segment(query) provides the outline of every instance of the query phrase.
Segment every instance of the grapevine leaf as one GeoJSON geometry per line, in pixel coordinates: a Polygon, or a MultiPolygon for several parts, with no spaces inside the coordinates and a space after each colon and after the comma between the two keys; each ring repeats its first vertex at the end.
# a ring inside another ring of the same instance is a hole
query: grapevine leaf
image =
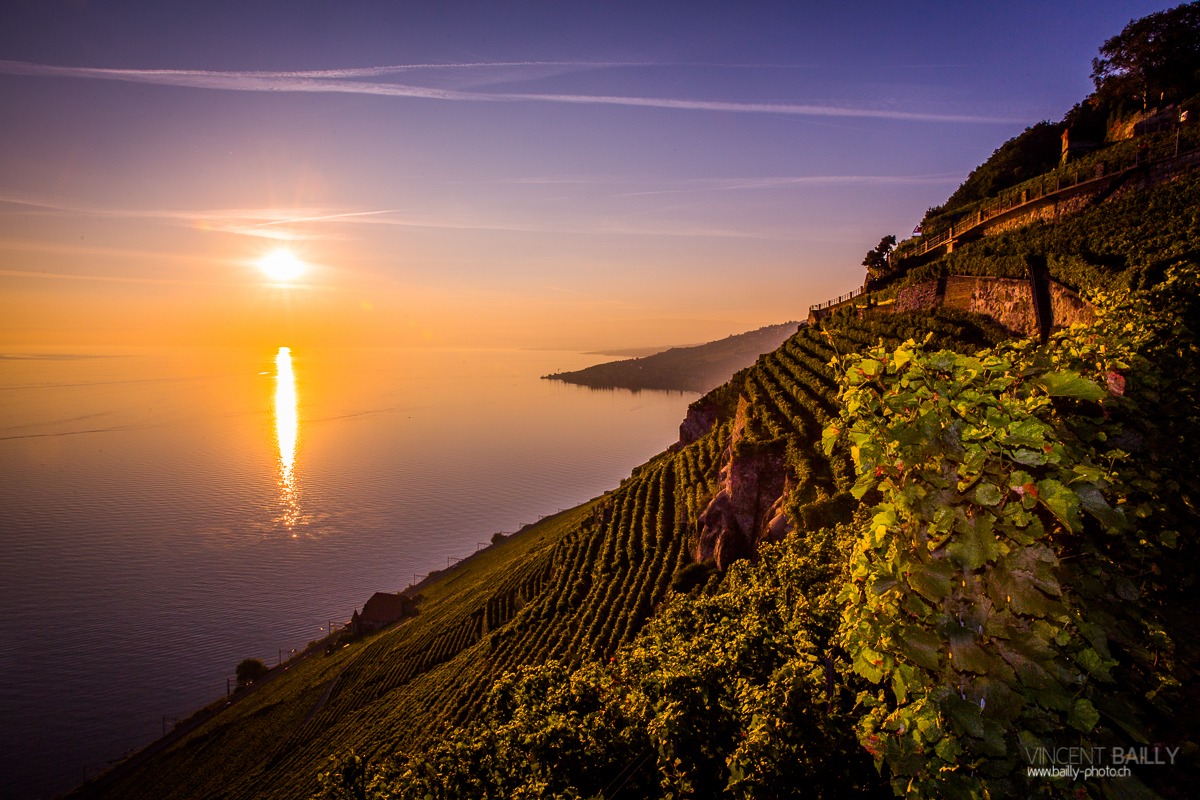
{"type": "Polygon", "coordinates": [[[940,702],[943,710],[952,726],[959,735],[967,735],[979,738],[984,737],[984,723],[979,705],[952,693],[940,702]]]}
{"type": "Polygon", "coordinates": [[[911,660],[920,666],[929,669],[936,670],[939,666],[939,653],[941,646],[941,642],[934,634],[923,628],[916,626],[909,626],[904,629],[904,634],[900,644],[903,651],[911,660]]]}
{"type": "Polygon", "coordinates": [[[1046,463],[1046,457],[1044,452],[1031,450],[1024,448],[1019,448],[1011,454],[1012,459],[1018,463],[1027,466],[1038,466],[1046,463]]]}
{"type": "Polygon", "coordinates": [[[878,683],[883,676],[883,672],[875,665],[868,660],[868,656],[861,652],[854,657],[853,666],[855,672],[867,680],[872,683],[878,683]]]}
{"type": "Polygon", "coordinates": [[[1090,701],[1086,699],[1079,699],[1074,704],[1068,717],[1068,724],[1085,733],[1090,732],[1099,720],[1099,714],[1090,701]]]}
{"type": "Polygon", "coordinates": [[[1110,662],[1106,661],[1092,648],[1086,648],[1075,655],[1075,660],[1085,669],[1099,680],[1106,681],[1111,681],[1112,679],[1109,673],[1110,666],[1110,662]]]}
{"type": "Polygon", "coordinates": [[[950,591],[950,580],[953,569],[952,565],[945,561],[934,561],[934,562],[908,576],[911,587],[929,600],[936,602],[947,596],[950,591]]]}
{"type": "Polygon", "coordinates": [[[878,483],[878,479],[870,472],[864,472],[856,481],[850,492],[855,499],[861,500],[866,493],[875,487],[878,483]]]}
{"type": "Polygon", "coordinates": [[[964,570],[974,570],[995,559],[1000,555],[999,544],[994,533],[994,520],[990,514],[982,514],[965,523],[963,533],[959,534],[947,548],[947,555],[964,570]]]}
{"type": "Polygon", "coordinates": [[[1083,484],[1075,487],[1075,491],[1079,498],[1082,507],[1102,524],[1111,529],[1119,531],[1131,529],[1122,510],[1111,507],[1099,490],[1094,484],[1083,484]]]}
{"type": "Polygon", "coordinates": [[[987,482],[981,482],[975,491],[976,501],[982,505],[990,506],[998,504],[1002,498],[1000,491],[994,484],[987,482]]]}
{"type": "Polygon", "coordinates": [[[1079,496],[1071,489],[1052,479],[1045,479],[1037,483],[1038,499],[1071,531],[1078,532],[1080,527],[1078,516],[1079,496]]]}
{"type": "Polygon", "coordinates": [[[1098,401],[1110,394],[1107,390],[1094,382],[1083,377],[1076,372],[1069,370],[1057,372],[1049,372],[1039,377],[1035,382],[1044,388],[1051,397],[1065,397],[1094,401],[1098,401]]]}

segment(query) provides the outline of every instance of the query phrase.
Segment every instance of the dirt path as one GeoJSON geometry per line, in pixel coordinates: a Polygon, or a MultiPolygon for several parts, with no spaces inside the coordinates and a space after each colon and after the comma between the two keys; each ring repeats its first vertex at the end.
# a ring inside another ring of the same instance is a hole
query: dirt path
{"type": "Polygon", "coordinates": [[[355,663],[362,654],[361,652],[347,661],[331,681],[314,706],[309,713],[289,736],[289,738],[297,731],[313,719],[324,706],[334,690],[342,675],[351,665],[355,663]]]}

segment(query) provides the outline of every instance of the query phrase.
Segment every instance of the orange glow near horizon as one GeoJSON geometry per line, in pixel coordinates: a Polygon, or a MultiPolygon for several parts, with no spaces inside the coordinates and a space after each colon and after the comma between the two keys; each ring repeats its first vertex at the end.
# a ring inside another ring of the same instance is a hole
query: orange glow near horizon
{"type": "Polygon", "coordinates": [[[275,401],[276,431],[279,453],[279,483],[281,490],[281,501],[284,507],[283,521],[290,529],[298,519],[295,473],[295,454],[298,430],[297,396],[290,348],[281,346],[276,356],[277,382],[275,401]]]}

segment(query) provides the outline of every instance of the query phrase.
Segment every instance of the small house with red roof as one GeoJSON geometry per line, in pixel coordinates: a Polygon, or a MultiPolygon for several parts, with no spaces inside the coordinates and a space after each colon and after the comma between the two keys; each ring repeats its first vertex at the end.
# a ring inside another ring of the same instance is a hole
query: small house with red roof
{"type": "Polygon", "coordinates": [[[380,630],[405,617],[413,615],[416,606],[413,600],[401,593],[392,593],[376,592],[363,607],[361,614],[357,611],[353,614],[350,625],[351,631],[354,635],[380,630]]]}

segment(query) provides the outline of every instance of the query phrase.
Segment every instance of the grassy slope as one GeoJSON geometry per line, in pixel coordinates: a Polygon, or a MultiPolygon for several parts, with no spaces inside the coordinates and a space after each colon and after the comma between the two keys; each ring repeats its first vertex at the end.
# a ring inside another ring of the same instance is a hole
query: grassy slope
{"type": "Polygon", "coordinates": [[[594,388],[656,389],[707,392],[725,382],[731,374],[752,364],[759,355],[776,349],[796,329],[798,322],[789,322],[730,337],[703,345],[673,348],[650,356],[601,364],[578,371],[554,374],[545,377],[594,388]]]}

